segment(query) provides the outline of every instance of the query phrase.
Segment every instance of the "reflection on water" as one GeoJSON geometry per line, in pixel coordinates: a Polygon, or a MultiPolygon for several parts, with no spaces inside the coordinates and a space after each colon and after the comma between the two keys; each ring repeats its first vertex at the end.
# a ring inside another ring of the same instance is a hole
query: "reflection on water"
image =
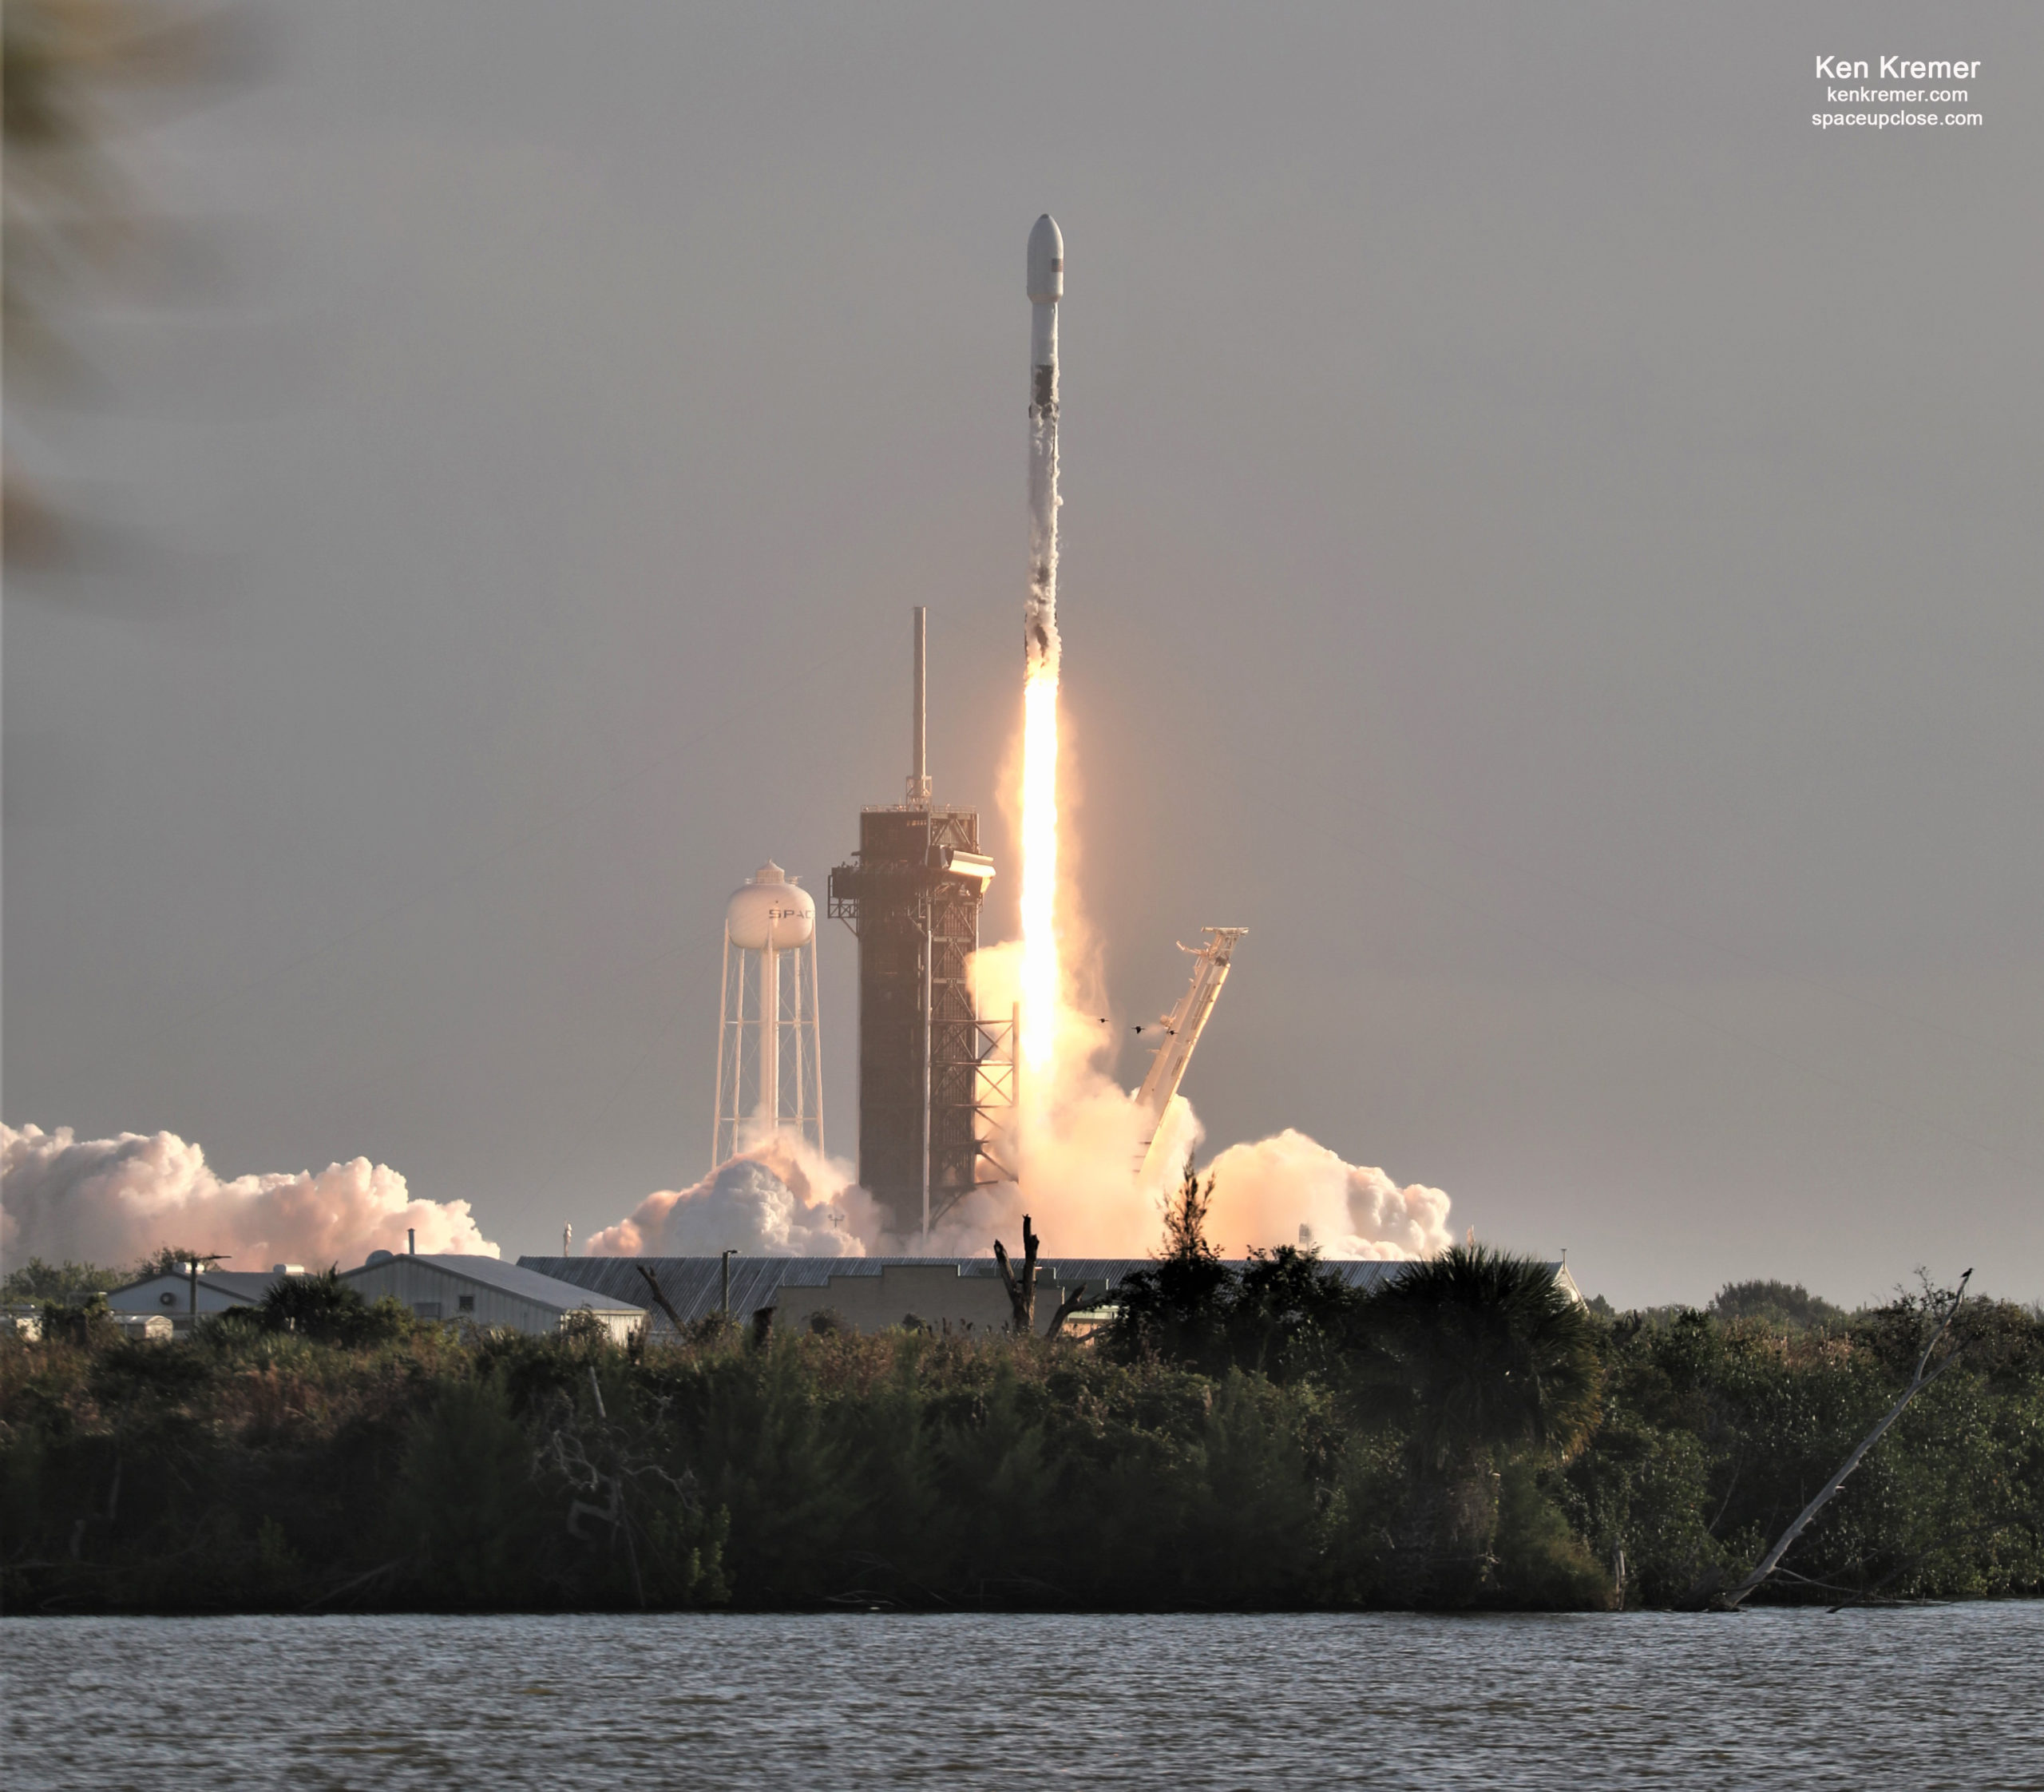
{"type": "Polygon", "coordinates": [[[1223,1788],[1348,1783],[1388,1786],[2039,1787],[2044,1772],[2044,1604],[1843,1613],[1757,1612],[1735,1616],[824,1616],[4,1620],[8,1787],[531,1787],[564,1786],[1016,1788],[1044,1784],[1223,1788]]]}

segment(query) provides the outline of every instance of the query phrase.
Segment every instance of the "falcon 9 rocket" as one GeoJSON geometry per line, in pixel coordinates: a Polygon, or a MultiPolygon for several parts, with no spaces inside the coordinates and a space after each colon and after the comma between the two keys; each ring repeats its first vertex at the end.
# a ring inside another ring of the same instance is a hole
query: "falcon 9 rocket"
{"type": "Polygon", "coordinates": [[[1040,1092],[1054,1058],[1063,989],[1056,909],[1058,876],[1057,717],[1060,645],[1056,613],[1058,477],[1057,307],[1063,291],[1064,248],[1059,228],[1048,213],[1039,218],[1028,240],[1028,292],[1032,305],[1030,416],[1030,567],[1024,612],[1024,735],[1020,910],[1024,946],[1021,978],[1020,1057],[1029,1073],[1028,1086],[1040,1092]]]}
{"type": "Polygon", "coordinates": [[[1064,249],[1060,231],[1048,213],[1038,219],[1028,240],[1028,291],[1032,307],[1030,417],[1031,434],[1029,488],[1031,554],[1029,587],[1025,605],[1025,649],[1031,672],[1041,668],[1055,676],[1060,651],[1056,617],[1058,474],[1058,305],[1063,292],[1064,249]]]}

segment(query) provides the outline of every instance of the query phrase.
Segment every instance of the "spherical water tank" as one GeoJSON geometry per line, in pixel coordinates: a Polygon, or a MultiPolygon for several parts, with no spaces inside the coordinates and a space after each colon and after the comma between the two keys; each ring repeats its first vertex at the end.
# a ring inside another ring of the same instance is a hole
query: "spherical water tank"
{"type": "Polygon", "coordinates": [[[770,862],[730,898],[727,910],[727,928],[731,942],[747,950],[788,950],[807,944],[814,934],[815,908],[812,897],[790,880],[778,866],[770,862]]]}

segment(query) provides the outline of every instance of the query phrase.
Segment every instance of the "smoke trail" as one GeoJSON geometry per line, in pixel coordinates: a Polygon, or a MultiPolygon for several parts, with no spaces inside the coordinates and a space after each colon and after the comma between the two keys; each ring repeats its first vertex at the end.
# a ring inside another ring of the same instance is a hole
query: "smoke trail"
{"type": "Polygon", "coordinates": [[[362,1157],[315,1173],[252,1175],[226,1180],[212,1169],[200,1148],[168,1132],[78,1141],[72,1129],[0,1127],[0,1251],[10,1264],[32,1256],[116,1265],[136,1260],[164,1246],[224,1253],[226,1269],[261,1271],[279,1261],[353,1267],[374,1249],[405,1250],[408,1230],[416,1231],[420,1250],[498,1255],[498,1247],[481,1237],[466,1201],[442,1203],[410,1197],[402,1174],[362,1157]]]}

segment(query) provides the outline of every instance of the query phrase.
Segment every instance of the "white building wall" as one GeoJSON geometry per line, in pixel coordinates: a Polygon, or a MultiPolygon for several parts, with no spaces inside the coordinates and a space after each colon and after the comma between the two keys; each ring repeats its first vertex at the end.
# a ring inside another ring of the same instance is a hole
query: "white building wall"
{"type": "MultiPolygon", "coordinates": [[[[472,1279],[415,1256],[399,1255],[387,1262],[347,1273],[345,1280],[370,1302],[386,1295],[394,1297],[418,1318],[472,1322],[484,1328],[504,1327],[537,1335],[557,1330],[570,1310],[517,1295],[472,1279]]],[[[592,1309],[616,1342],[623,1342],[642,1317],[636,1312],[597,1307],[592,1309]]]]}
{"type": "MultiPolygon", "coordinates": [[[[188,1321],[192,1310],[192,1287],[188,1275],[159,1275],[109,1295],[109,1310],[121,1314],[169,1315],[174,1321],[188,1321]]],[[[198,1310],[201,1317],[235,1308],[257,1304],[256,1299],[208,1285],[202,1275],[198,1289],[198,1310]]]]}

